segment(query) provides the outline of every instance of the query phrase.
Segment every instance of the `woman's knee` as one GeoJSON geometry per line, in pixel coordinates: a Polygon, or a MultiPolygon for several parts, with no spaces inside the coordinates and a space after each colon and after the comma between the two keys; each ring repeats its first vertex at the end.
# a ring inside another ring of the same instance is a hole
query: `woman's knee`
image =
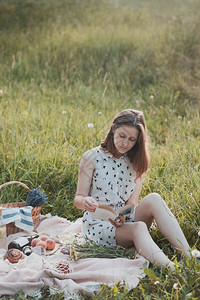
{"type": "Polygon", "coordinates": [[[156,211],[157,211],[161,212],[164,209],[168,209],[168,207],[166,203],[158,193],[152,193],[148,195],[146,199],[146,196],[143,200],[147,201],[146,202],[146,203],[144,202],[146,208],[152,215],[155,219],[155,215],[156,211]]]}
{"type": "Polygon", "coordinates": [[[145,197],[145,198],[149,200],[161,200],[162,199],[159,193],[153,192],[149,194],[145,197]]]}
{"type": "Polygon", "coordinates": [[[164,201],[160,195],[160,194],[153,192],[155,193],[151,193],[144,198],[143,200],[149,205],[157,205],[157,204],[162,202],[163,203],[164,201]]]}
{"type": "Polygon", "coordinates": [[[141,234],[146,231],[148,231],[148,229],[146,223],[142,221],[136,221],[138,222],[134,222],[133,225],[133,234],[137,234],[135,235],[141,234]]]}

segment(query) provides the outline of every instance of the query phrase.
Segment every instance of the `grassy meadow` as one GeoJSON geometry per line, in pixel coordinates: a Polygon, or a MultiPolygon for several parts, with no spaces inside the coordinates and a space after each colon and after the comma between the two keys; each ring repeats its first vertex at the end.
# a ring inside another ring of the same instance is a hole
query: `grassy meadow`
{"type": "MultiPolygon", "coordinates": [[[[141,198],[151,192],[157,192],[161,194],[177,218],[192,248],[200,248],[200,204],[199,200],[200,190],[200,123],[199,119],[200,95],[200,23],[199,15],[200,5],[199,0],[168,0],[123,0],[0,0],[0,184],[9,181],[16,180],[27,184],[30,188],[39,187],[48,195],[49,203],[41,209],[43,214],[48,213],[74,220],[83,214],[73,206],[73,198],[75,194],[79,162],[84,152],[98,145],[105,135],[114,116],[123,109],[130,108],[143,110],[147,123],[151,161],[142,189],[141,198]]],[[[194,260],[186,260],[188,269],[179,270],[176,280],[152,267],[146,277],[134,290],[128,291],[123,283],[117,283],[113,289],[103,286],[93,299],[200,299],[200,288],[199,269],[194,260]]],[[[25,200],[27,192],[18,186],[10,186],[1,190],[0,203],[25,200]]],[[[156,229],[152,234],[155,240],[169,257],[179,260],[177,254],[156,229]]],[[[46,299],[64,299],[62,294],[50,296],[45,289],[41,298],[46,299]]],[[[20,293],[15,299],[25,299],[20,293]]]]}

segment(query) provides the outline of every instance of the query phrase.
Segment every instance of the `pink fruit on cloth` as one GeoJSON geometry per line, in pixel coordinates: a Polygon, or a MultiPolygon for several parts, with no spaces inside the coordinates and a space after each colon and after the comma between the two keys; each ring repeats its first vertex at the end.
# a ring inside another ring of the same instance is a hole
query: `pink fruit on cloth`
{"type": "Polygon", "coordinates": [[[49,238],[50,239],[48,239],[45,241],[47,245],[47,248],[45,249],[49,250],[53,250],[55,247],[55,241],[54,240],[49,238]]]}
{"type": "Polygon", "coordinates": [[[47,249],[47,245],[46,241],[44,241],[40,240],[36,245],[37,246],[43,247],[43,248],[47,249]]]}
{"type": "Polygon", "coordinates": [[[40,238],[42,241],[46,241],[48,238],[49,237],[45,235],[41,235],[40,238]]]}
{"type": "Polygon", "coordinates": [[[37,246],[36,245],[40,240],[40,238],[36,238],[31,241],[31,246],[33,247],[37,246]]]}

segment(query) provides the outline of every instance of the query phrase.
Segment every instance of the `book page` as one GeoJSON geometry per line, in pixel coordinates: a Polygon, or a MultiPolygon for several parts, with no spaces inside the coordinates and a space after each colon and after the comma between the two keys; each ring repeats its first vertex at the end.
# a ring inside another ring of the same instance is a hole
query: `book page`
{"type": "Polygon", "coordinates": [[[93,218],[95,219],[99,219],[108,220],[109,218],[113,220],[117,217],[117,213],[115,213],[103,208],[97,207],[94,213],[93,214],[93,218]]]}

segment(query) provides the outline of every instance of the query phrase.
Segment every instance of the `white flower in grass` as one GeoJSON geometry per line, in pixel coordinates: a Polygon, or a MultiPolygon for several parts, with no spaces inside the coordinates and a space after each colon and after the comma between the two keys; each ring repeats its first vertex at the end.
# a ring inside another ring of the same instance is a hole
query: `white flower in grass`
{"type": "MultiPolygon", "coordinates": [[[[195,249],[191,251],[192,256],[200,258],[200,251],[196,249],[195,249]]],[[[200,232],[198,232],[199,237],[200,236],[200,232]]]]}
{"type": "Polygon", "coordinates": [[[66,114],[67,112],[66,111],[62,111],[62,114],[66,114]]]}
{"type": "Polygon", "coordinates": [[[92,123],[88,123],[88,128],[93,128],[94,126],[94,124],[92,123]]]}
{"type": "Polygon", "coordinates": [[[174,283],[173,288],[175,289],[179,289],[179,284],[178,283],[174,283]]]}
{"type": "Polygon", "coordinates": [[[3,90],[0,90],[0,96],[4,95],[3,94],[3,90]]]}
{"type": "Polygon", "coordinates": [[[102,115],[102,112],[98,112],[99,115],[102,115]]]}
{"type": "Polygon", "coordinates": [[[155,281],[154,284],[156,285],[160,283],[159,281],[155,281]]]}
{"type": "Polygon", "coordinates": [[[150,99],[154,99],[154,95],[150,95],[150,99]]]}
{"type": "Polygon", "coordinates": [[[37,298],[35,299],[40,299],[38,298],[42,297],[42,292],[41,291],[38,291],[34,292],[33,296],[37,298]]]}
{"type": "Polygon", "coordinates": [[[198,233],[198,236],[200,236],[200,230],[198,233]]]}

